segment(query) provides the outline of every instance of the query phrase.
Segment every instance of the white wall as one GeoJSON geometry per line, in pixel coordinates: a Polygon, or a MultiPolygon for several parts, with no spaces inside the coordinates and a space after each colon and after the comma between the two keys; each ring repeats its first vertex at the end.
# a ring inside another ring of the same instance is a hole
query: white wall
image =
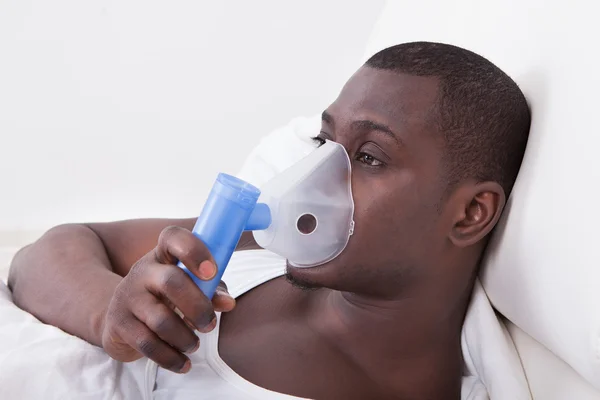
{"type": "Polygon", "coordinates": [[[345,80],[358,66],[371,30],[384,0],[363,2],[333,1],[229,1],[225,2],[133,0],[103,1],[53,0],[1,0],[0,5],[0,233],[0,240],[11,241],[13,231],[40,231],[62,222],[108,220],[152,216],[169,217],[197,215],[218,171],[236,173],[249,149],[265,134],[296,116],[317,113],[332,100],[345,80]]]}

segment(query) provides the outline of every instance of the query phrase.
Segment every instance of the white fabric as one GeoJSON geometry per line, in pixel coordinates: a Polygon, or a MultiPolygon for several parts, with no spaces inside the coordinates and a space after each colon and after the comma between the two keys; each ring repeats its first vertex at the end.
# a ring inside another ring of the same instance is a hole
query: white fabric
{"type": "MultiPolygon", "coordinates": [[[[597,3],[584,0],[569,1],[521,0],[482,1],[476,0],[425,0],[417,2],[387,2],[368,45],[367,55],[397,43],[422,40],[446,42],[470,49],[488,58],[517,81],[531,104],[533,117],[529,144],[522,169],[507,210],[491,245],[483,268],[482,283],[495,308],[527,333],[565,361],[594,386],[600,389],[600,265],[596,248],[600,215],[594,208],[599,195],[600,163],[597,153],[600,143],[597,125],[597,94],[600,90],[600,75],[596,73],[600,60],[597,42],[600,32],[597,16],[597,3]]],[[[549,371],[548,380],[557,376],[549,371]]]]}
{"type": "MultiPolygon", "coordinates": [[[[148,376],[146,380],[146,388],[151,391],[155,388],[152,394],[154,400],[210,400],[214,399],[224,400],[253,399],[257,400],[296,399],[300,398],[273,392],[248,382],[228,367],[218,354],[218,344],[220,321],[221,314],[217,312],[218,324],[214,331],[207,334],[200,334],[200,349],[190,356],[192,363],[192,369],[185,375],[176,374],[157,367],[154,362],[149,361],[148,376]]],[[[276,277],[281,276],[285,271],[285,260],[270,252],[264,250],[235,252],[222,279],[227,283],[230,295],[237,297],[257,286],[276,277]]]]}
{"type": "Polygon", "coordinates": [[[56,328],[42,323],[13,304],[10,292],[4,283],[0,283],[0,399],[44,400],[86,399],[127,400],[140,398],[143,381],[144,359],[129,364],[125,367],[120,363],[109,358],[102,350],[56,328]]]}
{"type": "Polygon", "coordinates": [[[518,349],[528,380],[532,395],[535,399],[552,400],[564,400],[568,399],[583,400],[600,400],[600,392],[595,388],[567,364],[561,360],[515,325],[507,321],[507,327],[518,349]]]}
{"type": "Polygon", "coordinates": [[[19,250],[15,248],[0,248],[0,281],[6,283],[7,281],[10,263],[11,263],[13,255],[19,250]]]}

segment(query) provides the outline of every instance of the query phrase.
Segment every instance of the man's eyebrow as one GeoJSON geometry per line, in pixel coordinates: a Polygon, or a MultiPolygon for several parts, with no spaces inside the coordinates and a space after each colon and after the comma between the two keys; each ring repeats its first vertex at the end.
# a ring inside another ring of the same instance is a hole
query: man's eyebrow
{"type": "MultiPolygon", "coordinates": [[[[384,133],[393,139],[398,145],[403,145],[402,140],[386,125],[369,120],[358,120],[351,123],[352,129],[367,131],[378,131],[384,133]]],[[[333,126],[334,122],[333,118],[327,111],[323,111],[321,117],[322,121],[329,124],[333,126]]]]}
{"type": "Polygon", "coordinates": [[[357,130],[378,131],[384,133],[393,139],[397,144],[402,145],[402,142],[398,136],[386,125],[369,120],[359,120],[355,121],[351,124],[353,128],[357,130]]]}

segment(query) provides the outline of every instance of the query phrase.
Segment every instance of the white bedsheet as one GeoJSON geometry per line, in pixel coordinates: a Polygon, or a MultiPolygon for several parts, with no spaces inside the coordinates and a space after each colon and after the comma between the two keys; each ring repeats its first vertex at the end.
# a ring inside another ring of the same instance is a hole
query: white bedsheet
{"type": "Polygon", "coordinates": [[[42,323],[13,304],[10,292],[4,283],[0,282],[0,398],[4,400],[35,400],[94,399],[128,400],[141,398],[145,364],[144,359],[125,365],[111,359],[99,348],[89,344],[54,327],[42,323]]]}

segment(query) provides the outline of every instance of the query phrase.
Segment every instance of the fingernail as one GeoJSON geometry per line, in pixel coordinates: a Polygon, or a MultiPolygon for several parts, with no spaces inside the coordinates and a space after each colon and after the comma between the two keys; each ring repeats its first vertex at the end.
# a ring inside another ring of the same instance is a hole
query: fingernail
{"type": "Polygon", "coordinates": [[[197,330],[202,332],[202,329],[209,325],[215,320],[216,320],[216,315],[213,309],[212,311],[211,309],[210,313],[205,313],[201,315],[199,319],[194,322],[194,326],[195,325],[197,330]]]}
{"type": "Polygon", "coordinates": [[[180,373],[188,373],[191,368],[191,361],[189,360],[187,360],[182,368],[181,367],[180,373]]]}
{"type": "Polygon", "coordinates": [[[198,330],[199,332],[203,333],[207,333],[213,330],[216,326],[217,320],[215,315],[213,319],[206,325],[198,330]]]}
{"type": "Polygon", "coordinates": [[[189,354],[196,352],[199,349],[200,345],[200,341],[198,340],[192,349],[191,349],[187,351],[185,352],[189,354]]]}
{"type": "Polygon", "coordinates": [[[230,299],[234,300],[233,296],[228,292],[225,290],[221,288],[217,288],[216,291],[216,292],[218,295],[228,297],[230,299]]]}
{"type": "Polygon", "coordinates": [[[216,266],[210,261],[206,260],[206,261],[201,262],[199,266],[199,274],[201,279],[208,280],[212,279],[216,274],[217,270],[216,271],[216,266]]]}

